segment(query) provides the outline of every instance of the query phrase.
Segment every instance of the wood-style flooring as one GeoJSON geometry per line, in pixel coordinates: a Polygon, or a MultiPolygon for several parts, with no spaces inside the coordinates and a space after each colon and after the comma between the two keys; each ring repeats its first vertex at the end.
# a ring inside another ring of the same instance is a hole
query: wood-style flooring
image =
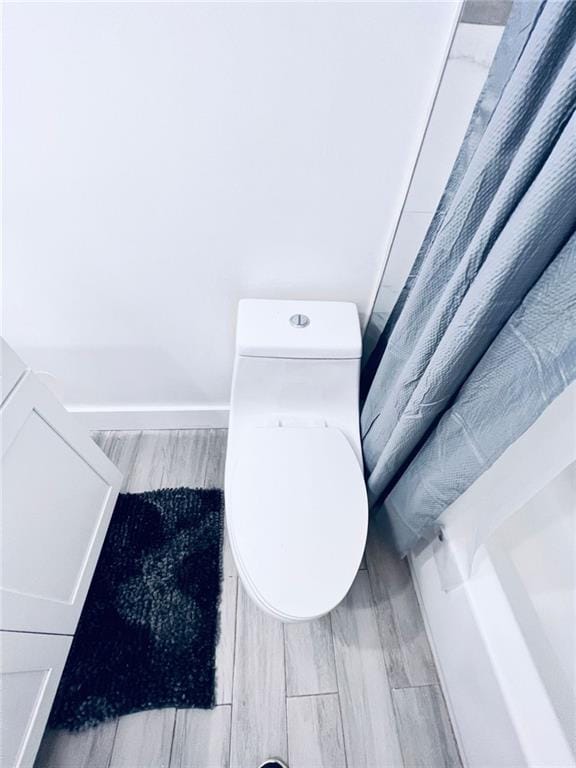
{"type": "MultiPolygon", "coordinates": [[[[346,599],[331,614],[311,623],[284,625],[260,611],[247,596],[240,583],[226,541],[221,608],[221,631],[217,654],[217,706],[211,711],[166,709],[133,714],[80,733],[46,732],[35,768],[255,768],[267,757],[281,757],[293,768],[439,768],[461,764],[408,568],[372,530],[360,571],[346,599]]],[[[124,474],[124,491],[135,492],[166,487],[223,487],[226,430],[187,430],[178,431],[98,433],[93,437],[124,474]]]]}

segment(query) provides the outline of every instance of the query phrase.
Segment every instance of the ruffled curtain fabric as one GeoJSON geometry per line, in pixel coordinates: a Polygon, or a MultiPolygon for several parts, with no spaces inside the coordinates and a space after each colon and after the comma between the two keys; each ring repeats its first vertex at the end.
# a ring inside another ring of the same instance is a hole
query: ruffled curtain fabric
{"type": "Polygon", "coordinates": [[[576,341],[574,329],[576,301],[576,2],[519,1],[514,5],[492,67],[446,189],[410,276],[363,373],[367,394],[360,418],[369,497],[376,516],[388,520],[398,550],[403,554],[438,533],[438,516],[535,421],[545,408],[576,376],[576,341]]]}

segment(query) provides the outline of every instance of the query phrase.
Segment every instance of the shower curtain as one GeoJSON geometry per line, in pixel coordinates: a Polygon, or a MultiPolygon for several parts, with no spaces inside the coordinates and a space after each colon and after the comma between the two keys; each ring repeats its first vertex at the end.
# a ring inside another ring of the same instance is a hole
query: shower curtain
{"type": "Polygon", "coordinates": [[[389,523],[397,549],[403,554],[438,533],[438,516],[530,426],[550,402],[576,377],[576,113],[576,2],[516,1],[443,197],[406,284],[365,369],[363,385],[367,393],[360,417],[369,496],[374,516],[389,523]]]}

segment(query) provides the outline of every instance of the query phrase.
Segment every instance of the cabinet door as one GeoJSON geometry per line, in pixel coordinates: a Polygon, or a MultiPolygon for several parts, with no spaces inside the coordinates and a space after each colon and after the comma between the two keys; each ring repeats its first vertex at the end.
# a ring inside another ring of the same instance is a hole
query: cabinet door
{"type": "Polygon", "coordinates": [[[49,390],[31,373],[26,373],[1,408],[2,436],[3,509],[2,516],[2,572],[0,578],[0,598],[2,602],[2,629],[73,635],[103,541],[121,482],[121,474],[96,445],[82,425],[61,406],[49,390]]]}
{"type": "Polygon", "coordinates": [[[72,637],[11,632],[0,632],[0,768],[32,768],[35,756],[38,749],[71,643],[72,637]]]}

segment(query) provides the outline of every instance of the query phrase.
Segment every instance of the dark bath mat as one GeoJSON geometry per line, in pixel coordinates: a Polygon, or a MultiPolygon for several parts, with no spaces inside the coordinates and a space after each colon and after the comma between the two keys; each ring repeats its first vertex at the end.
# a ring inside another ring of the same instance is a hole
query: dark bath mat
{"type": "Polygon", "coordinates": [[[124,714],[164,707],[212,708],[215,703],[215,652],[217,640],[221,571],[223,516],[223,495],[220,490],[178,488],[119,496],[50,716],[49,727],[78,730],[124,714]]]}

